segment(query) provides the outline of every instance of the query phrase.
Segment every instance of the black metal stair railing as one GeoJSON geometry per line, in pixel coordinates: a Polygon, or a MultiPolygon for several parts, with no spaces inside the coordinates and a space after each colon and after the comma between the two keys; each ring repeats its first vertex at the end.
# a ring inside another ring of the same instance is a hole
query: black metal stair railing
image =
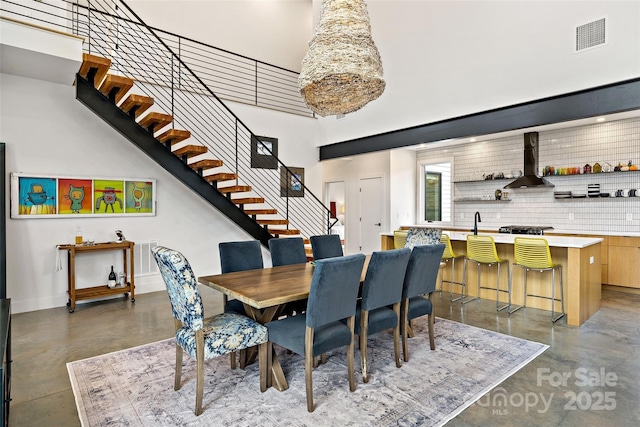
{"type": "MultiPolygon", "coordinates": [[[[224,162],[223,170],[215,171],[236,173],[238,177],[233,184],[251,186],[252,191],[233,197],[260,197],[265,199],[265,204],[251,208],[277,208],[279,216],[288,220],[287,229],[297,229],[306,237],[317,234],[327,234],[334,222],[326,206],[283,164],[276,157],[277,169],[251,168],[252,139],[256,137],[250,130],[161,38],[141,21],[137,15],[122,1],[96,2],[89,1],[85,7],[73,2],[74,8],[66,13],[74,33],[86,37],[85,50],[92,54],[112,59],[111,72],[135,79],[136,83],[132,92],[148,96],[155,100],[151,110],[173,115],[173,128],[191,131],[191,138],[175,146],[194,144],[205,146],[210,152],[194,159],[199,160],[207,158],[219,159],[224,162]],[[297,185],[304,193],[304,197],[291,197],[288,192],[292,185],[288,183],[285,190],[280,189],[281,171],[289,172],[289,180],[297,185]]],[[[264,146],[263,151],[270,153],[269,147],[264,146]]]]}
{"type": "MultiPolygon", "coordinates": [[[[251,58],[155,27],[150,27],[184,63],[188,65],[217,96],[222,99],[275,110],[307,117],[315,117],[314,113],[307,107],[300,95],[297,82],[299,73],[291,70],[251,58]]],[[[79,16],[86,15],[86,3],[72,0],[59,0],[51,2],[43,2],[36,0],[0,0],[0,12],[5,16],[49,27],[59,31],[86,35],[87,28],[77,25],[80,21],[79,16]]],[[[143,25],[136,22],[131,23],[135,25],[143,25]]]]}

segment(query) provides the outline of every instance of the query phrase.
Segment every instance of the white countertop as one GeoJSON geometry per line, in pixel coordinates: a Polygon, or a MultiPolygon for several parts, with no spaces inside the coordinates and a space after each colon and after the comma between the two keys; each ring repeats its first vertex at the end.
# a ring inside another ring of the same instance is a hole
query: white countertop
{"type": "MultiPolygon", "coordinates": [[[[602,242],[602,238],[573,237],[563,236],[551,236],[547,235],[541,236],[511,234],[495,233],[477,233],[480,235],[487,235],[493,237],[495,243],[513,244],[516,237],[542,237],[546,239],[551,247],[583,248],[602,242]]],[[[450,237],[451,240],[466,241],[466,236],[474,233],[468,232],[446,232],[450,237]]]]}
{"type": "MultiPolygon", "coordinates": [[[[496,233],[484,233],[480,232],[479,235],[487,235],[493,237],[495,243],[509,244],[513,244],[516,237],[544,237],[548,242],[550,247],[584,248],[604,241],[602,238],[577,237],[545,235],[543,236],[496,233]]],[[[466,236],[474,233],[470,232],[443,231],[449,235],[451,240],[460,241],[466,241],[466,236]]],[[[393,232],[387,232],[385,233],[379,233],[383,236],[393,237],[393,232]]]]}

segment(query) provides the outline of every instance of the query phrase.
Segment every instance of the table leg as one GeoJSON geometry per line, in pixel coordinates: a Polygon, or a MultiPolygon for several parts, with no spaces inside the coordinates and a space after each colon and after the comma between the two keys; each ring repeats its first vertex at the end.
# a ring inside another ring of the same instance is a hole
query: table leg
{"type": "MultiPolygon", "coordinates": [[[[272,386],[279,391],[284,391],[288,389],[288,385],[283,371],[276,354],[275,350],[271,344],[271,368],[268,373],[267,388],[272,386]]],[[[250,318],[262,324],[265,324],[274,319],[282,310],[282,306],[277,306],[269,307],[263,310],[257,309],[246,304],[244,304],[245,311],[250,318]]],[[[253,357],[255,360],[255,348],[247,349],[247,365],[252,361],[250,353],[253,350],[253,357]]]]}

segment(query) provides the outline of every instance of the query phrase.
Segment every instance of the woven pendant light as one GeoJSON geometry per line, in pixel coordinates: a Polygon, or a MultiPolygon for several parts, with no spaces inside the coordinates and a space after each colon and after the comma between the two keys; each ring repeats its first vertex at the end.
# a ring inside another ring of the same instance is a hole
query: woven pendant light
{"type": "Polygon", "coordinates": [[[299,76],[299,86],[301,94],[310,109],[321,116],[344,114],[356,111],[381,95],[385,88],[381,58],[371,36],[370,20],[364,0],[323,0],[320,20],[310,43],[308,52],[302,62],[301,72],[299,76]]]}

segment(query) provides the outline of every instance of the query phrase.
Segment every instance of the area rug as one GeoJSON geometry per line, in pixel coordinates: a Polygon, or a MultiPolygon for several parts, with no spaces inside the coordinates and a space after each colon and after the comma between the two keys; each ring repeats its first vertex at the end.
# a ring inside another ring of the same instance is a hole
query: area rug
{"type": "Polygon", "coordinates": [[[546,350],[549,346],[438,318],[436,322],[436,351],[430,351],[426,319],[414,321],[415,337],[409,340],[410,360],[397,369],[393,360],[393,342],[391,333],[384,332],[370,337],[368,347],[370,378],[368,383],[362,383],[359,364],[360,352],[355,352],[357,390],[349,393],[344,350],[327,353],[327,363],[313,370],[313,383],[315,411],[308,414],[306,407],[304,358],[277,348],[278,355],[290,388],[282,393],[270,387],[265,393],[260,393],[258,366],[254,364],[244,369],[230,370],[228,356],[205,362],[204,413],[198,417],[194,416],[195,396],[195,362],[185,354],[183,364],[182,389],[173,391],[175,355],[174,340],[170,339],[74,362],[67,366],[82,426],[257,426],[436,426],[443,425],[546,350]]]}

